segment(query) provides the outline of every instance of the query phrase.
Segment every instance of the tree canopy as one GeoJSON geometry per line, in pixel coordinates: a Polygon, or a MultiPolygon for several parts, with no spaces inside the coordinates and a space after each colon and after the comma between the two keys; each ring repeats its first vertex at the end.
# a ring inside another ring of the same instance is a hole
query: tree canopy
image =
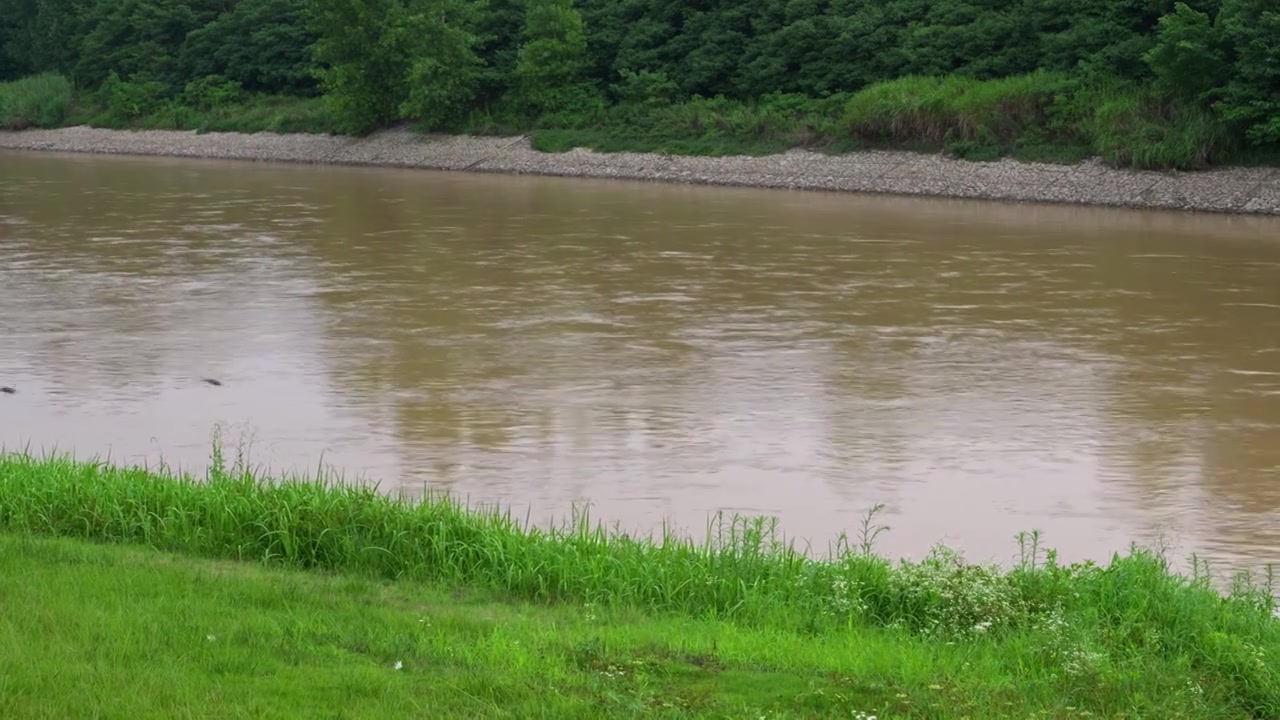
{"type": "Polygon", "coordinates": [[[786,93],[818,99],[852,93],[873,84],[916,75],[992,80],[1041,71],[1066,74],[1088,83],[1122,82],[1156,88],[1169,105],[1203,111],[1248,143],[1271,146],[1280,142],[1280,5],[1275,0],[815,0],[124,0],[0,0],[0,81],[49,71],[63,74],[83,91],[134,83],[177,98],[192,82],[226,83],[250,93],[301,96],[325,94],[353,132],[408,119],[447,129],[476,111],[526,118],[617,104],[668,104],[701,97],[749,101],[786,93]]]}

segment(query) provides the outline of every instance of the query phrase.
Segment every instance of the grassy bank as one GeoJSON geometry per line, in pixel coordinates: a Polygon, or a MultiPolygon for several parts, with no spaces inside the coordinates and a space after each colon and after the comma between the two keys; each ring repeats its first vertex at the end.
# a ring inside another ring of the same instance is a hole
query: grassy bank
{"type": "Polygon", "coordinates": [[[1171,101],[1153,91],[1124,83],[1090,83],[1059,73],[1041,72],[987,81],[962,77],[907,77],[874,84],[858,92],[816,100],[794,95],[771,95],[754,102],[697,99],[670,105],[619,106],[590,113],[549,118],[553,126],[534,133],[535,146],[552,151],[585,145],[600,150],[670,151],[688,154],[765,154],[802,146],[832,152],[860,149],[942,151],[961,159],[984,160],[1003,158],[1071,163],[1095,156],[1118,168],[1153,169],[1203,169],[1217,164],[1265,162],[1257,149],[1243,153],[1224,123],[1207,111],[1171,101]]]}
{"type": "MultiPolygon", "coordinates": [[[[1169,101],[1150,90],[1120,83],[1086,83],[1058,73],[1041,72],[990,81],[959,77],[911,77],[875,84],[855,93],[816,99],[776,93],[752,102],[699,98],[676,102],[653,96],[614,104],[603,103],[532,119],[506,114],[475,113],[448,131],[484,134],[531,134],[535,148],[552,153],[583,146],[606,152],[629,151],[700,155],[764,155],[801,147],[835,153],[872,148],[941,152],[978,161],[1004,157],[1053,162],[1075,162],[1094,155],[1117,167],[1198,169],[1225,163],[1252,164],[1276,159],[1240,150],[1221,121],[1208,112],[1169,101]]],[[[101,127],[211,131],[336,133],[343,124],[326,98],[291,98],[246,94],[236,85],[214,79],[191,84],[175,97],[159,84],[110,80],[98,93],[78,94],[60,76],[48,75],[0,85],[0,128],[50,127],[85,124],[101,127]]]]}
{"type": "Polygon", "coordinates": [[[0,83],[0,129],[52,128],[82,125],[118,129],[161,129],[255,133],[260,132],[337,134],[339,125],[330,107],[322,98],[276,96],[241,92],[236,86],[223,83],[192,83],[178,96],[171,96],[163,85],[156,83],[130,83],[113,81],[94,93],[79,92],[61,75],[45,74],[7,83],[0,83]]]}
{"type": "Polygon", "coordinates": [[[1089,84],[1063,74],[1040,72],[989,81],[960,77],[910,77],[874,84],[856,93],[815,100],[793,95],[771,95],[752,103],[698,99],[682,103],[616,107],[577,116],[558,116],[544,119],[552,125],[534,134],[535,146],[552,151],[584,146],[607,151],[671,151],[693,154],[767,154],[798,146],[833,152],[872,148],[942,152],[977,161],[1003,157],[1052,162],[1073,162],[1096,156],[1119,168],[1192,169],[1245,160],[1224,126],[1209,113],[1172,103],[1152,91],[1121,83],[1089,84]]]}
{"type": "Polygon", "coordinates": [[[1019,646],[997,641],[945,646],[898,630],[855,627],[818,637],[770,629],[750,629],[712,620],[641,615],[624,609],[571,605],[539,606],[410,582],[377,582],[364,577],[301,572],[190,558],[127,547],[0,534],[0,603],[10,611],[0,614],[0,716],[14,720],[45,717],[160,718],[586,718],[615,717],[706,718],[1089,717],[1171,708],[1170,718],[1239,717],[1185,686],[1175,687],[1183,702],[1152,698],[1135,703],[1120,695],[1077,700],[1060,695],[1040,664],[1025,668],[1019,646]]]}
{"type": "Polygon", "coordinates": [[[286,689],[321,683],[339,693],[431,714],[540,715],[567,717],[596,712],[601,702],[616,716],[656,713],[706,717],[856,717],[856,711],[888,717],[1276,717],[1280,712],[1280,627],[1269,590],[1239,576],[1226,597],[1214,591],[1201,564],[1191,579],[1174,575],[1163,557],[1137,549],[1106,564],[1063,565],[1025,536],[1022,563],[1008,570],[972,565],[944,549],[920,563],[893,563],[872,553],[873,518],[857,541],[838,543],[819,560],[780,542],[764,519],[714,521],[702,542],[669,535],[652,542],[593,527],[582,517],[553,529],[533,528],[499,513],[471,511],[445,499],[406,503],[365,488],[302,480],[269,482],[216,460],[208,477],[198,479],[94,463],[11,454],[0,457],[0,530],[10,534],[6,577],[26,579],[3,586],[6,606],[44,609],[36,622],[8,612],[0,649],[32,666],[18,675],[0,674],[1,697],[40,703],[39,683],[60,683],[58,672],[88,673],[102,694],[118,680],[105,666],[123,661],[120,677],[146,676],[145,667],[164,664],[170,696],[130,695],[155,713],[205,695],[213,677],[247,689],[220,697],[254,717],[286,689]],[[151,547],[173,556],[13,538],[28,535],[151,547]],[[441,615],[453,618],[429,631],[416,621],[441,615]],[[397,661],[421,677],[389,671],[397,661]],[[142,649],[161,637],[162,654],[142,649]],[[233,640],[226,649],[206,635],[233,640]],[[96,606],[83,620],[69,616],[96,606]]]}

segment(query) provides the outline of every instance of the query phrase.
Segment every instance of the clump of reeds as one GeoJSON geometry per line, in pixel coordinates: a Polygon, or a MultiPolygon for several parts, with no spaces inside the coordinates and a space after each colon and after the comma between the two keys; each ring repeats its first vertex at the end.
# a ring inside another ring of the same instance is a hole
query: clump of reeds
{"type": "Polygon", "coordinates": [[[64,76],[54,73],[44,73],[9,82],[0,83],[0,129],[20,130],[32,127],[50,128],[60,125],[70,113],[73,96],[72,85],[64,76]]]}

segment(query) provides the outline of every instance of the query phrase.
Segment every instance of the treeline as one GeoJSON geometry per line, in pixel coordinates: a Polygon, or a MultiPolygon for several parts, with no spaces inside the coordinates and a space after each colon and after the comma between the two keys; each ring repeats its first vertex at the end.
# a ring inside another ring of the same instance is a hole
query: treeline
{"type": "Polygon", "coordinates": [[[53,72],[67,79],[77,95],[118,120],[151,117],[168,110],[172,124],[184,124],[177,109],[208,111],[266,97],[315,98],[330,128],[357,134],[406,119],[431,130],[547,130],[541,142],[671,146],[697,152],[746,142],[762,146],[839,143],[943,146],[961,152],[1014,152],[1036,148],[1069,148],[1103,154],[1121,165],[1202,166],[1233,152],[1260,152],[1280,146],[1280,0],[1201,0],[1192,5],[1162,0],[312,0],[0,0],[0,81],[53,72]]]}

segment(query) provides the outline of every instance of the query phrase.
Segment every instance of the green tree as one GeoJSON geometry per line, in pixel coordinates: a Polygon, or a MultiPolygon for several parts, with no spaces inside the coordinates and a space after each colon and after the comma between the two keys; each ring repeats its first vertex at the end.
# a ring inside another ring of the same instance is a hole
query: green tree
{"type": "Polygon", "coordinates": [[[397,0],[312,0],[313,28],[319,37],[316,47],[316,57],[321,64],[319,71],[322,85],[341,120],[344,131],[362,134],[399,119],[401,107],[408,95],[405,81],[411,62],[410,49],[414,46],[409,31],[409,11],[397,0]]]}
{"type": "Polygon", "coordinates": [[[480,75],[477,102],[481,105],[489,105],[499,100],[511,91],[514,80],[519,48],[524,26],[525,10],[523,0],[487,0],[479,17],[476,31],[479,39],[476,51],[483,63],[480,75]]]}
{"type": "Polygon", "coordinates": [[[0,25],[7,25],[8,29],[2,32],[8,36],[0,40],[0,59],[8,58],[0,74],[6,70],[12,75],[53,71],[70,76],[75,66],[84,31],[83,10],[74,0],[0,0],[0,25]]]}
{"type": "Polygon", "coordinates": [[[22,57],[21,46],[25,30],[23,26],[27,19],[25,10],[26,4],[11,0],[0,0],[0,82],[16,79],[30,73],[30,67],[26,59],[22,57]]]}
{"type": "Polygon", "coordinates": [[[318,87],[311,55],[319,36],[308,26],[306,0],[238,0],[232,9],[187,35],[182,54],[182,69],[185,79],[197,79],[209,76],[223,76],[251,91],[295,95],[312,95],[318,87]]]}
{"type": "Polygon", "coordinates": [[[87,30],[80,44],[79,55],[75,64],[75,78],[80,85],[96,87],[102,84],[112,72],[127,80],[136,77],[146,82],[162,82],[171,87],[180,87],[183,83],[177,59],[188,34],[216,17],[218,5],[211,0],[207,2],[164,0],[97,0],[84,17],[84,26],[87,30]]]}
{"type": "Polygon", "coordinates": [[[692,95],[718,95],[728,90],[742,60],[749,50],[753,6],[715,3],[704,10],[689,6],[685,11],[681,34],[673,40],[672,49],[677,57],[675,65],[676,73],[673,77],[685,93],[692,95]]]}
{"type": "Polygon", "coordinates": [[[1157,89],[1170,96],[1198,102],[1208,102],[1209,95],[1224,84],[1230,71],[1222,44],[1221,35],[1207,13],[1197,11],[1179,1],[1175,6],[1174,12],[1160,18],[1154,46],[1143,56],[1154,77],[1157,89]]]}
{"type": "Polygon", "coordinates": [[[1100,80],[1121,79],[1146,81],[1150,75],[1148,66],[1143,62],[1143,56],[1154,44],[1154,30],[1159,19],[1173,9],[1173,0],[1027,0],[1030,11],[1040,18],[1041,46],[1042,56],[1038,64],[1043,69],[1069,71],[1100,80]]]}
{"type": "Polygon", "coordinates": [[[665,77],[678,87],[682,84],[671,43],[682,34],[683,12],[680,4],[661,0],[581,0],[585,9],[594,7],[588,16],[584,10],[584,22],[595,20],[588,47],[594,43],[598,66],[597,76],[610,84],[621,80],[623,71],[634,73],[648,73],[665,77]]]}
{"type": "Polygon", "coordinates": [[[405,22],[405,29],[417,43],[406,75],[407,95],[400,108],[402,116],[415,118],[431,129],[444,129],[461,118],[473,106],[481,77],[482,62],[475,51],[480,39],[473,32],[478,15],[479,8],[469,0],[417,0],[405,22]]]}
{"type": "Polygon", "coordinates": [[[1254,145],[1280,145],[1280,5],[1274,0],[1224,0],[1218,23],[1235,56],[1232,76],[1224,91],[1225,97],[1217,107],[1225,118],[1239,125],[1248,141],[1254,145]]]}
{"type": "Polygon", "coordinates": [[[587,62],[585,28],[581,15],[573,6],[573,0],[529,0],[526,13],[525,42],[520,49],[515,74],[518,82],[517,91],[525,106],[536,114],[566,110],[579,102],[590,91],[585,73],[587,62]]]}

